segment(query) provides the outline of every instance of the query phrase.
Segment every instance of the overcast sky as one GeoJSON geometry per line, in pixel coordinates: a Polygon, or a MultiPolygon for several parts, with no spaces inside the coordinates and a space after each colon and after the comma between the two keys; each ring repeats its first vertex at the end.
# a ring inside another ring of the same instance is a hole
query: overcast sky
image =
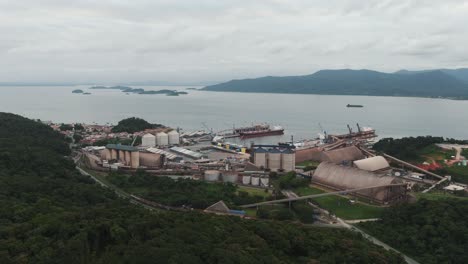
{"type": "Polygon", "coordinates": [[[0,82],[81,82],[112,83],[138,81],[209,82],[268,75],[298,75],[309,74],[321,69],[351,68],[356,69],[366,68],[388,72],[403,69],[455,68],[468,66],[468,1],[460,0],[389,1],[383,0],[351,0],[347,1],[323,0],[267,0],[263,1],[245,0],[164,0],[0,0],[0,82]]]}

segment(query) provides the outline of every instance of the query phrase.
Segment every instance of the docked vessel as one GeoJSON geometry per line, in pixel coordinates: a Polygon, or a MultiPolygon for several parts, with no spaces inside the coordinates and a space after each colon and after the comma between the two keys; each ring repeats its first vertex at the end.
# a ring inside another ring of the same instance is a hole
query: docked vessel
{"type": "Polygon", "coordinates": [[[276,126],[270,127],[270,125],[257,125],[253,127],[253,129],[247,131],[243,131],[239,133],[241,138],[248,138],[259,137],[277,135],[282,135],[284,134],[284,130],[285,129],[280,126],[276,126]]]}
{"type": "Polygon", "coordinates": [[[275,135],[280,135],[284,134],[284,129],[280,126],[271,126],[268,124],[257,124],[250,126],[246,127],[234,128],[228,130],[224,130],[217,133],[216,136],[221,139],[222,138],[231,138],[235,137],[248,138],[268,136],[275,135]]]}

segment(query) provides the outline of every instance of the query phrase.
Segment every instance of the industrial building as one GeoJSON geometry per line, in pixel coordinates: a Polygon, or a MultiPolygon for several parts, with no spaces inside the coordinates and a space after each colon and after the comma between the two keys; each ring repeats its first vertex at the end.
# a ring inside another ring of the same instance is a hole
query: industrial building
{"type": "Polygon", "coordinates": [[[356,160],[360,160],[366,158],[366,157],[362,152],[360,149],[353,145],[351,146],[345,147],[332,150],[325,151],[321,153],[320,161],[333,163],[338,164],[349,164],[354,161],[356,160]]]}
{"type": "Polygon", "coordinates": [[[101,151],[101,158],[104,160],[115,160],[123,164],[132,168],[138,168],[140,165],[140,154],[138,148],[130,146],[123,145],[117,144],[108,144],[105,149],[101,151]]]}
{"type": "Polygon", "coordinates": [[[108,144],[105,149],[100,151],[101,159],[104,160],[111,161],[115,161],[131,168],[135,169],[142,166],[149,168],[159,168],[161,165],[161,155],[157,153],[154,153],[146,151],[140,151],[138,148],[131,146],[116,144],[108,144]]]}
{"type": "Polygon", "coordinates": [[[289,146],[285,145],[280,146],[276,145],[252,145],[253,161],[254,165],[260,168],[269,169],[272,171],[293,171],[295,168],[295,153],[293,148],[289,146]]]}
{"type": "Polygon", "coordinates": [[[312,177],[312,182],[323,186],[329,188],[337,190],[344,190],[353,189],[376,186],[381,186],[397,184],[403,184],[398,186],[389,186],[365,190],[355,192],[356,195],[383,204],[390,203],[406,198],[406,187],[401,179],[390,176],[382,176],[369,171],[362,170],[354,167],[340,165],[329,162],[322,162],[315,171],[312,177]]]}
{"type": "Polygon", "coordinates": [[[367,158],[365,159],[357,160],[353,162],[354,166],[362,170],[364,170],[374,172],[384,172],[390,170],[390,165],[386,159],[384,157],[380,156],[376,156],[374,157],[367,158]]]}
{"type": "Polygon", "coordinates": [[[199,152],[197,152],[183,148],[179,147],[174,147],[170,148],[170,150],[176,153],[180,154],[193,159],[199,159],[203,158],[203,154],[199,152]]]}

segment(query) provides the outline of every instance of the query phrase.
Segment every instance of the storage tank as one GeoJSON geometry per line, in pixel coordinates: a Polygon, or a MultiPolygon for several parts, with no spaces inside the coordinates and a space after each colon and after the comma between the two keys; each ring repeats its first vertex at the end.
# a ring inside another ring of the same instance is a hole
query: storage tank
{"type": "Polygon", "coordinates": [[[179,145],[180,141],[180,137],[179,133],[175,130],[173,130],[168,133],[168,141],[169,145],[179,145]]]}
{"type": "Polygon", "coordinates": [[[268,154],[268,162],[267,164],[269,169],[273,171],[277,171],[277,170],[281,169],[281,156],[282,156],[280,151],[275,149],[272,149],[268,154]]]}
{"type": "Polygon", "coordinates": [[[251,179],[251,185],[256,186],[258,186],[260,183],[260,178],[256,176],[253,176],[251,179]]]}
{"type": "Polygon", "coordinates": [[[224,171],[223,170],[222,175],[223,182],[227,182],[236,183],[238,180],[238,173],[234,171],[224,171]]]}
{"type": "Polygon", "coordinates": [[[269,178],[267,177],[262,177],[264,178],[260,178],[260,185],[264,187],[268,187],[269,185],[269,178]]]}
{"type": "Polygon", "coordinates": [[[141,154],[137,151],[132,151],[130,155],[131,155],[131,159],[130,164],[131,168],[138,168],[140,166],[139,159],[140,159],[139,154],[141,154]]]}
{"type": "Polygon", "coordinates": [[[130,165],[131,163],[131,152],[127,151],[125,151],[125,160],[124,164],[126,165],[130,165]]]}
{"type": "Polygon", "coordinates": [[[146,147],[154,147],[156,144],[156,137],[153,135],[149,133],[148,133],[142,136],[142,142],[141,146],[146,147]]]}
{"type": "Polygon", "coordinates": [[[169,143],[169,139],[168,134],[164,133],[165,132],[161,132],[156,134],[156,142],[158,146],[167,146],[169,143]]]}
{"type": "Polygon", "coordinates": [[[207,181],[217,181],[219,180],[220,172],[216,170],[206,170],[204,174],[204,179],[207,181]]]}
{"type": "Polygon", "coordinates": [[[295,153],[292,151],[288,150],[282,153],[282,169],[287,172],[295,170],[295,153]]]}
{"type": "Polygon", "coordinates": [[[262,149],[257,149],[259,150],[255,150],[254,155],[254,164],[259,168],[264,167],[262,168],[267,168],[266,159],[266,154],[264,150],[262,149]]]}
{"type": "Polygon", "coordinates": [[[248,176],[246,175],[242,177],[242,184],[246,185],[250,185],[251,181],[251,176],[248,176]]]}

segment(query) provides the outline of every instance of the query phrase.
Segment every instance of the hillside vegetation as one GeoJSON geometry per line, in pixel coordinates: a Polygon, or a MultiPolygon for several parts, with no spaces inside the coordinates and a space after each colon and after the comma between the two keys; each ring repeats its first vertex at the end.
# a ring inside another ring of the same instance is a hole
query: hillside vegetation
{"type": "MultiPolygon", "coordinates": [[[[409,74],[393,73],[385,73],[367,70],[345,70],[322,70],[310,75],[299,76],[274,77],[270,76],[253,79],[233,80],[227,82],[209,86],[203,88],[203,90],[212,91],[246,92],[269,93],[286,93],[309,94],[340,95],[358,95],[391,96],[434,97],[439,97],[463,99],[468,99],[468,82],[454,73],[440,70],[417,72],[409,74]]],[[[462,73],[456,73],[461,76],[462,73]]]]}
{"type": "Polygon", "coordinates": [[[152,124],[143,119],[135,117],[130,117],[132,118],[127,118],[120,121],[119,121],[117,125],[112,128],[112,132],[116,133],[121,132],[125,132],[132,133],[145,130],[145,129],[149,129],[163,127],[163,125],[159,124],[152,124]]]}
{"type": "Polygon", "coordinates": [[[414,257],[422,263],[468,263],[468,216],[468,200],[458,199],[449,199],[429,200],[421,199],[415,204],[409,204],[396,207],[384,211],[381,221],[360,223],[359,225],[383,241],[409,255],[414,257]]]}
{"type": "Polygon", "coordinates": [[[356,233],[344,230],[308,228],[288,223],[265,221],[243,220],[237,217],[227,217],[197,213],[177,213],[161,211],[151,212],[118,198],[109,190],[101,188],[89,178],[79,175],[74,168],[73,162],[67,158],[69,150],[61,135],[45,125],[11,114],[0,113],[0,263],[171,263],[403,263],[401,256],[373,245],[356,233]]]}

